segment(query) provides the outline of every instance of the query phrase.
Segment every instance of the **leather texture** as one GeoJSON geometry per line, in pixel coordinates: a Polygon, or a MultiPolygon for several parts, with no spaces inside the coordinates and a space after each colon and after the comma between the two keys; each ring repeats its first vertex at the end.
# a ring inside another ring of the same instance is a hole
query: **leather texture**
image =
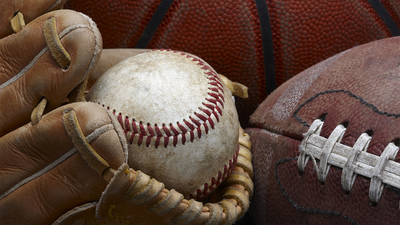
{"type": "MultiPolygon", "coordinates": [[[[399,143],[399,96],[400,72],[398,52],[400,37],[393,37],[358,46],[336,55],[302,72],[278,88],[262,103],[251,117],[251,128],[245,129],[250,135],[253,146],[255,181],[255,194],[250,211],[254,224],[396,224],[400,218],[399,203],[400,189],[387,185],[383,185],[383,193],[376,204],[370,201],[369,194],[371,179],[357,175],[352,189],[348,192],[344,191],[341,181],[342,169],[331,165],[324,183],[320,182],[312,161],[310,159],[303,172],[299,172],[297,161],[300,153],[299,146],[305,134],[314,120],[320,119],[324,121],[320,135],[327,139],[336,126],[343,125],[346,129],[340,143],[352,147],[361,134],[366,133],[372,137],[366,152],[379,157],[390,142],[399,143]]],[[[393,161],[398,163],[400,158],[398,154],[393,161]]],[[[315,164],[321,165],[318,159],[315,164]]]]}
{"type": "Polygon", "coordinates": [[[101,36],[94,22],[82,14],[69,10],[58,10],[42,15],[26,25],[22,30],[14,34],[4,37],[0,41],[0,88],[0,137],[11,131],[29,122],[32,111],[37,106],[41,99],[46,98],[48,102],[45,113],[60,106],[67,98],[72,91],[87,78],[90,72],[95,66],[101,53],[102,45],[102,41],[101,36]],[[62,69],[50,52],[44,37],[44,25],[47,19],[52,17],[55,18],[56,31],[59,36],[61,44],[69,54],[71,58],[71,62],[67,69],[62,69]]]}
{"type": "Polygon", "coordinates": [[[190,224],[232,224],[247,211],[253,191],[251,158],[249,136],[240,129],[232,130],[236,135],[232,141],[237,149],[234,159],[238,166],[229,168],[232,176],[224,177],[225,181],[210,199],[214,199],[216,203],[203,204],[194,200],[185,200],[183,195],[172,189],[168,191],[163,184],[140,171],[129,168],[127,142],[121,126],[115,115],[97,104],[84,102],[83,93],[91,72],[94,81],[107,69],[126,57],[137,54],[143,50],[109,50],[100,61],[102,50],[102,38],[95,24],[89,17],[71,10],[58,10],[65,1],[43,1],[38,4],[28,1],[19,0],[10,2],[1,2],[0,6],[5,11],[0,17],[2,25],[0,31],[0,146],[0,224],[190,224]]]}
{"type": "Polygon", "coordinates": [[[39,5],[36,1],[18,0],[6,0],[0,2],[0,7],[2,10],[0,17],[0,38],[13,34],[13,30],[10,21],[14,17],[16,13],[20,12],[23,14],[24,22],[26,25],[38,17],[49,12],[59,9],[61,9],[67,0],[41,0],[39,5]]]}
{"type": "Polygon", "coordinates": [[[28,124],[0,138],[0,145],[2,160],[0,167],[0,177],[2,181],[0,185],[0,222],[6,224],[50,224],[67,211],[79,205],[99,199],[107,184],[106,180],[85,161],[74,145],[64,126],[63,115],[67,109],[73,109],[76,113],[81,130],[85,136],[97,135],[90,143],[97,153],[109,163],[110,167],[116,170],[126,161],[126,156],[115,126],[120,127],[118,123],[113,124],[109,114],[100,106],[90,103],[73,103],[56,109],[45,115],[39,123],[34,126],[28,124]],[[102,133],[96,133],[97,129],[110,124],[112,128],[102,133]]]}
{"type": "Polygon", "coordinates": [[[238,131],[239,125],[236,109],[230,92],[213,69],[201,59],[183,52],[168,50],[155,50],[131,57],[117,64],[100,77],[91,89],[87,97],[89,101],[97,103],[115,113],[126,133],[129,147],[129,165],[134,169],[139,169],[165,184],[168,189],[174,188],[188,198],[202,199],[206,196],[221,183],[234,167],[238,146],[238,131]]]}
{"type": "Polygon", "coordinates": [[[204,224],[208,225],[219,224],[233,224],[237,219],[241,218],[248,209],[253,190],[252,177],[251,155],[250,151],[251,145],[249,136],[240,128],[239,142],[241,146],[240,149],[238,162],[232,173],[218,189],[212,192],[207,204],[191,200],[184,199],[182,195],[173,189],[169,190],[165,189],[163,184],[145,174],[140,171],[135,171],[129,168],[127,164],[123,164],[113,177],[103,193],[99,201],[86,203],[76,207],[68,211],[53,224],[58,225],[85,224],[132,224],[155,225],[190,224],[204,224]]]}

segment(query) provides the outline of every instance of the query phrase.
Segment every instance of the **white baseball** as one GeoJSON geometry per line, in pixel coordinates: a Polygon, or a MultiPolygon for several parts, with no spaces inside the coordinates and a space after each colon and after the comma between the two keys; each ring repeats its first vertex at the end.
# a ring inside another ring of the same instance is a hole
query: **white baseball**
{"type": "Polygon", "coordinates": [[[181,193],[187,198],[201,198],[207,195],[221,183],[230,172],[236,163],[238,151],[238,136],[239,124],[236,109],[230,92],[214,70],[203,60],[193,55],[187,53],[168,50],[156,50],[137,55],[120,62],[101,76],[91,89],[88,95],[89,101],[95,102],[113,111],[125,131],[129,147],[128,163],[133,169],[140,170],[165,184],[166,188],[174,189],[181,193]]]}

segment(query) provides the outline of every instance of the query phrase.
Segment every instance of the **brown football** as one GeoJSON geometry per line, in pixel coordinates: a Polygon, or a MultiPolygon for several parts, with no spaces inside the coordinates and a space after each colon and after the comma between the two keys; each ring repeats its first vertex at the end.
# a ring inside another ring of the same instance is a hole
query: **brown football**
{"type": "Polygon", "coordinates": [[[251,136],[253,159],[255,188],[250,213],[255,224],[399,224],[400,220],[400,158],[398,154],[400,137],[400,37],[393,37],[372,42],[352,48],[327,59],[298,74],[275,90],[258,108],[250,118],[251,128],[245,129],[251,136]]]}
{"type": "Polygon", "coordinates": [[[333,55],[357,45],[399,34],[400,18],[400,1],[390,0],[356,0],[334,1],[296,0],[189,0],[147,0],[143,1],[123,0],[70,0],[65,6],[88,15],[96,22],[103,37],[104,48],[161,48],[178,50],[191,53],[200,57],[210,64],[217,72],[223,74],[232,80],[246,85],[249,89],[249,99],[237,99],[237,106],[241,123],[245,127],[249,117],[270,92],[290,78],[309,67],[333,55]]]}

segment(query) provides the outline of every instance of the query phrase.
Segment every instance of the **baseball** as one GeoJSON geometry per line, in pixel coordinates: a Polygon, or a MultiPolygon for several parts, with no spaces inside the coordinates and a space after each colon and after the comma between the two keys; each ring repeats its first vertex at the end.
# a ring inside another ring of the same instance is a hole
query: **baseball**
{"type": "Polygon", "coordinates": [[[131,57],[117,64],[104,73],[92,87],[87,97],[89,101],[97,103],[113,112],[124,129],[129,147],[128,163],[134,170],[140,170],[161,182],[169,189],[174,189],[181,193],[187,198],[201,199],[217,187],[227,176],[232,170],[236,163],[238,151],[239,122],[237,113],[231,93],[211,66],[196,56],[187,53],[169,50],[155,50],[131,57]]]}

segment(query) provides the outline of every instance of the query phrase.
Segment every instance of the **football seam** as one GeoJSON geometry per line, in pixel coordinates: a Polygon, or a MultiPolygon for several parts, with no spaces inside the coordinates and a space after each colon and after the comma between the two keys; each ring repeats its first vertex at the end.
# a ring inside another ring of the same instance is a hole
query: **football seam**
{"type": "Polygon", "coordinates": [[[353,147],[348,146],[340,143],[342,137],[346,130],[343,125],[339,125],[332,131],[331,135],[327,138],[320,136],[320,132],[324,123],[318,119],[311,125],[299,147],[298,167],[300,171],[304,171],[308,161],[312,159],[318,178],[321,182],[325,182],[327,176],[331,165],[335,166],[342,169],[341,183],[344,191],[350,192],[356,177],[358,175],[370,178],[369,198],[371,202],[376,203],[378,202],[383,192],[383,185],[388,184],[398,188],[400,184],[395,177],[399,177],[399,172],[400,164],[394,161],[394,160],[400,148],[392,142],[387,145],[381,155],[377,156],[366,151],[370,143],[371,138],[368,134],[364,133],[358,138],[353,147]],[[321,160],[318,166],[316,159],[321,160]]]}
{"type": "Polygon", "coordinates": [[[294,200],[289,197],[289,195],[286,190],[282,184],[280,179],[278,175],[278,166],[281,164],[286,163],[292,161],[298,160],[297,156],[296,158],[285,158],[278,160],[275,164],[275,177],[277,181],[278,185],[283,192],[284,197],[289,201],[291,205],[297,209],[297,210],[312,214],[315,213],[341,217],[347,220],[352,224],[356,225],[360,225],[355,220],[346,215],[336,211],[330,210],[326,210],[315,208],[311,208],[307,207],[297,204],[294,200]]]}
{"type": "MultiPolygon", "coordinates": [[[[362,104],[366,106],[379,115],[384,115],[384,116],[397,118],[400,117],[400,114],[391,113],[384,111],[379,110],[374,104],[370,103],[361,97],[355,94],[350,91],[342,89],[337,89],[333,90],[327,90],[316,94],[301,104],[293,113],[294,118],[299,121],[303,125],[309,128],[310,126],[307,122],[302,119],[298,114],[303,107],[317,98],[321,96],[326,94],[343,93],[357,100],[362,104]]],[[[283,163],[291,161],[298,160],[301,156],[294,158],[286,158],[278,160],[275,164],[275,177],[277,181],[278,185],[283,192],[283,194],[293,207],[294,206],[297,210],[303,211],[308,213],[312,213],[325,214],[335,216],[339,216],[347,220],[352,224],[359,224],[355,220],[339,212],[331,210],[324,210],[316,208],[311,208],[299,205],[294,200],[290,198],[286,190],[282,184],[278,174],[278,166],[283,163]]],[[[387,187],[391,187],[398,190],[396,187],[389,184],[383,184],[387,187]]],[[[344,170],[339,167],[338,169],[344,170]]]]}
{"type": "Polygon", "coordinates": [[[380,115],[385,115],[389,117],[393,117],[396,118],[400,117],[400,114],[389,113],[387,112],[381,111],[375,106],[371,103],[368,102],[361,97],[347,90],[339,89],[337,90],[329,90],[322,92],[320,92],[308,99],[303,103],[294,111],[293,115],[295,118],[297,120],[302,124],[307,127],[311,127],[303,120],[302,120],[298,114],[301,109],[302,108],[307,104],[317,98],[321,96],[326,94],[339,93],[343,93],[347,94],[351,97],[356,99],[360,101],[360,103],[366,106],[371,109],[376,113],[380,115]]]}

